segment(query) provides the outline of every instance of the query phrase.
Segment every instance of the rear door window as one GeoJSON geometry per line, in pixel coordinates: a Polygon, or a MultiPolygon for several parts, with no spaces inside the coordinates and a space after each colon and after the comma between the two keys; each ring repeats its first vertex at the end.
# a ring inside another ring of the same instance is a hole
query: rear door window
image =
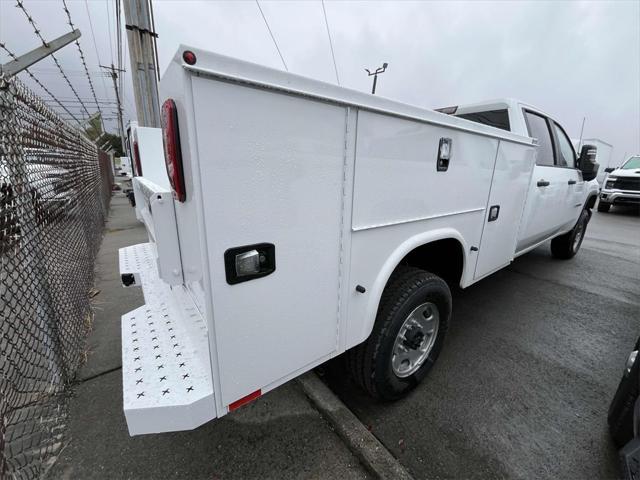
{"type": "Polygon", "coordinates": [[[505,108],[500,110],[495,110],[462,114],[456,115],[457,117],[498,128],[505,130],[510,131],[510,125],[508,112],[505,108]]]}
{"type": "Polygon", "coordinates": [[[524,111],[529,135],[538,140],[538,153],[536,161],[536,165],[549,166],[554,166],[554,149],[551,134],[548,123],[546,118],[533,112],[524,111]]]}

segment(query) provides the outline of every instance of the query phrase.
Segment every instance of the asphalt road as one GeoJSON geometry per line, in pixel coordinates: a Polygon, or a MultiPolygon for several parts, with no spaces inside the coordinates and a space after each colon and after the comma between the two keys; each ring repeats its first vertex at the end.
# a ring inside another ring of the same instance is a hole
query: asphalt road
{"type": "Polygon", "coordinates": [[[465,290],[454,292],[454,310],[450,330],[441,356],[426,380],[409,397],[394,403],[376,403],[365,396],[350,382],[332,380],[331,385],[341,398],[416,478],[612,478],[619,475],[616,452],[608,436],[606,421],[608,405],[619,380],[624,362],[640,331],[640,216],[633,211],[614,208],[607,214],[594,212],[582,249],[574,259],[566,261],[552,259],[547,244],[519,258],[509,267],[465,290]]]}

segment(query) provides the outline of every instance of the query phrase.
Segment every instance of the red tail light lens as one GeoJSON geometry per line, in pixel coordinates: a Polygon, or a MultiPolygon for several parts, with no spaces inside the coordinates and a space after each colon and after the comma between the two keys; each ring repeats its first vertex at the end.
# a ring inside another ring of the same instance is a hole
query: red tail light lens
{"type": "Polygon", "coordinates": [[[142,176],[142,172],[140,156],[139,151],[138,142],[134,140],[133,146],[134,166],[134,170],[133,175],[136,176],[142,176]]]}
{"type": "Polygon", "coordinates": [[[186,198],[179,132],[177,111],[175,103],[172,99],[167,99],[162,106],[162,114],[161,118],[163,133],[163,139],[166,168],[175,199],[183,203],[186,198]]]}

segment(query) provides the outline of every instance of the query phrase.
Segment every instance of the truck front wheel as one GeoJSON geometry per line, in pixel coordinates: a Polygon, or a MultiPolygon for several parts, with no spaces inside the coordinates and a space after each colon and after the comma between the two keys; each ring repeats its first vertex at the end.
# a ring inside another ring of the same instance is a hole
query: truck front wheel
{"type": "Polygon", "coordinates": [[[572,230],[562,235],[555,238],[551,241],[551,250],[553,257],[561,259],[569,259],[576,255],[582,243],[590,217],[590,212],[584,208],[581,213],[579,218],[576,224],[572,230]]]}
{"type": "Polygon", "coordinates": [[[369,395],[382,400],[395,400],[405,395],[421,381],[432,367],[440,352],[448,326],[451,313],[451,294],[448,286],[441,278],[426,271],[401,265],[392,276],[383,293],[372,333],[365,342],[349,351],[347,355],[347,362],[353,378],[369,395]]]}

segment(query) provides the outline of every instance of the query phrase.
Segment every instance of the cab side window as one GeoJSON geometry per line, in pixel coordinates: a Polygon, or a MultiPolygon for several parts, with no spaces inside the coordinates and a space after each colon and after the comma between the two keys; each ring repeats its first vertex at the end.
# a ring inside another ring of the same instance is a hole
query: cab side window
{"type": "Polygon", "coordinates": [[[554,122],[553,126],[557,139],[558,139],[559,153],[557,164],[559,166],[574,168],[576,167],[576,156],[570,141],[560,126],[554,122]]]}
{"type": "Polygon", "coordinates": [[[537,139],[539,144],[536,162],[537,165],[548,166],[554,166],[554,150],[551,133],[546,118],[532,112],[525,111],[525,117],[530,137],[537,139]]]}

